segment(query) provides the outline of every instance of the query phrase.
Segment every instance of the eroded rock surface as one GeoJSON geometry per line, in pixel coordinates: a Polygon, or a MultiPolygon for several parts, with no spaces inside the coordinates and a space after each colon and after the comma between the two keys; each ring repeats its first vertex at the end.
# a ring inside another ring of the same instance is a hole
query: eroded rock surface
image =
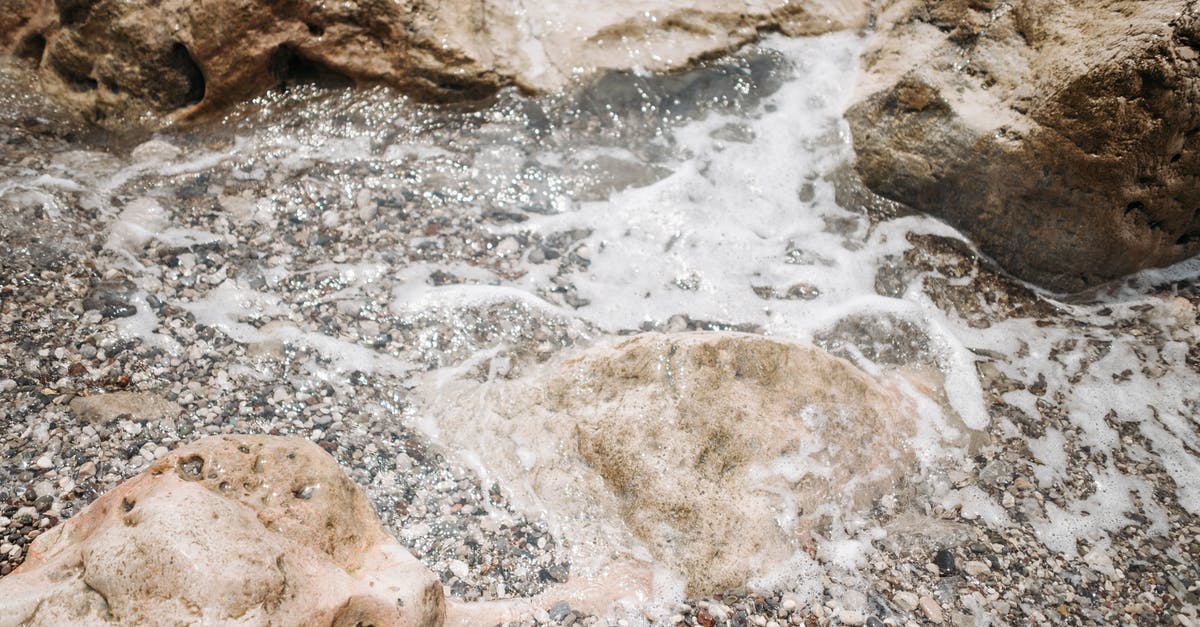
{"type": "Polygon", "coordinates": [[[882,195],[939,216],[971,235],[982,249],[1015,275],[1057,290],[1075,290],[1148,267],[1168,264],[1200,253],[1200,5],[1192,0],[1107,0],[1096,2],[1063,2],[1059,0],[898,0],[887,5],[878,18],[879,29],[864,55],[859,102],[847,112],[853,133],[858,169],[867,185],[882,195]]]}
{"type": "Polygon", "coordinates": [[[896,380],[875,379],[848,362],[816,348],[736,333],[644,334],[614,345],[603,345],[515,381],[482,385],[461,382],[442,388],[430,403],[444,444],[480,457],[486,470],[533,502],[565,516],[576,546],[573,567],[588,572],[589,550],[611,559],[624,541],[648,546],[656,561],[685,576],[690,593],[709,593],[740,588],[798,552],[807,532],[820,524],[822,517],[849,515],[892,488],[916,462],[910,441],[918,409],[896,380]]]}
{"type": "Polygon", "coordinates": [[[143,473],[119,485],[76,516],[37,538],[24,565],[0,581],[0,625],[137,624],[177,624],[436,625],[442,622],[445,609],[442,588],[436,577],[384,532],[365,497],[324,451],[304,439],[266,436],[223,436],[204,439],[162,457],[143,473]]]}
{"type": "Polygon", "coordinates": [[[263,3],[251,0],[165,1],[0,0],[0,49],[40,60],[43,89],[96,123],[117,124],[151,112],[181,120],[210,113],[277,84],[301,81],[385,83],[426,101],[454,101],[482,98],[509,84],[531,91],[554,90],[577,78],[605,69],[673,70],[756,39],[763,30],[805,35],[861,26],[867,20],[869,1],[709,0],[702,2],[629,0],[599,4],[580,0],[546,3],[501,0],[438,2],[377,0],[343,3],[297,0],[263,3]]]}

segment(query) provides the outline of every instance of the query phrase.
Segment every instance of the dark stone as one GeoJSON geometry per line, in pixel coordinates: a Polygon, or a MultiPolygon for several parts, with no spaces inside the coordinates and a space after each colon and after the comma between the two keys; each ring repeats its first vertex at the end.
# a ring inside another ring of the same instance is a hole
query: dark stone
{"type": "Polygon", "coordinates": [[[935,554],[933,562],[938,568],[941,576],[948,576],[957,572],[957,568],[954,555],[949,549],[941,549],[935,554]]]}

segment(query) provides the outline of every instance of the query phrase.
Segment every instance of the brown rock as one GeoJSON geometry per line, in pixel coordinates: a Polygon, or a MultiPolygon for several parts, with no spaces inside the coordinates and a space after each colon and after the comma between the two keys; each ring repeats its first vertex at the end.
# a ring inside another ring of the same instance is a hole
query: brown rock
{"type": "MultiPolygon", "coordinates": [[[[431,392],[430,412],[447,447],[484,462],[486,471],[518,492],[517,496],[566,519],[564,534],[573,551],[573,573],[600,572],[598,589],[619,584],[619,578],[604,575],[606,564],[635,542],[647,547],[657,562],[686,577],[689,593],[702,594],[741,588],[802,550],[806,532],[820,526],[822,518],[852,513],[889,490],[916,463],[909,442],[917,412],[911,399],[891,381],[878,379],[817,348],[735,333],[643,334],[613,345],[601,345],[513,382],[480,385],[468,380],[431,392]]],[[[620,559],[636,561],[640,552],[634,549],[620,559]]]]}
{"type": "Polygon", "coordinates": [[[38,537],[22,567],[0,581],[0,625],[131,624],[174,624],[441,625],[445,609],[441,586],[435,577],[383,531],[364,496],[326,454],[306,439],[263,436],[223,436],[204,439],[163,457],[143,473],[119,485],[78,515],[38,537]]]}
{"type": "Polygon", "coordinates": [[[1108,0],[1084,3],[1055,0],[1019,0],[1004,3],[932,0],[897,0],[880,13],[879,28],[865,54],[860,100],[848,112],[858,158],[857,168],[867,185],[878,193],[940,217],[968,233],[984,251],[1016,275],[1056,290],[1076,290],[1148,267],[1166,265],[1200,252],[1200,5],[1188,0],[1108,0]]]}
{"type": "Polygon", "coordinates": [[[256,1],[252,0],[0,0],[0,49],[40,58],[43,89],[92,121],[113,126],[151,113],[186,121],[207,115],[282,82],[385,83],[425,101],[479,100],[510,84],[531,91],[553,90],[598,70],[640,68],[674,70],[756,39],[761,31],[776,30],[797,36],[864,25],[870,4],[864,0],[816,1],[662,0],[651,6],[639,1],[530,3],[522,0],[447,1],[413,0],[402,2],[379,0],[332,3],[315,0],[256,1]]]}

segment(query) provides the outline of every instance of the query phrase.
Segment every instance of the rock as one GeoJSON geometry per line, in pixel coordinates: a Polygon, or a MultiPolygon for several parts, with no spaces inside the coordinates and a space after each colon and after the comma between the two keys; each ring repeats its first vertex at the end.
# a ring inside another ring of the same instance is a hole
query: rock
{"type": "Polygon", "coordinates": [[[973,577],[977,577],[983,574],[990,572],[990,566],[988,563],[981,561],[973,560],[965,562],[962,568],[963,572],[968,575],[973,577]]]}
{"type": "Polygon", "coordinates": [[[937,567],[938,574],[942,576],[948,576],[957,572],[957,568],[953,552],[947,549],[940,549],[935,554],[933,562],[937,567]]]}
{"type": "Polygon", "coordinates": [[[879,194],[940,217],[970,235],[984,251],[1017,276],[1056,290],[1077,290],[1148,267],[1165,265],[1200,253],[1200,6],[1187,0],[1108,0],[1098,3],[1022,0],[1007,2],[899,0],[882,10],[878,30],[864,54],[859,98],[847,113],[857,154],[857,169],[867,186],[879,194]]]}
{"type": "Polygon", "coordinates": [[[911,612],[917,609],[919,602],[917,595],[913,593],[905,591],[895,592],[893,600],[899,608],[907,612],[911,612]]]}
{"type": "Polygon", "coordinates": [[[135,292],[135,286],[127,280],[106,280],[97,282],[81,302],[84,310],[97,310],[106,318],[118,318],[134,316],[137,312],[137,307],[130,302],[135,292]]]}
{"type": "Polygon", "coordinates": [[[45,34],[55,27],[56,16],[52,9],[54,3],[50,0],[1,0],[0,5],[0,51],[34,60],[40,60],[46,44],[45,34]]]}
{"type": "Polygon", "coordinates": [[[150,393],[121,391],[87,396],[77,396],[72,399],[69,406],[78,418],[93,423],[108,423],[124,415],[137,420],[145,422],[177,417],[182,411],[177,404],[150,393]]]}
{"type": "Polygon", "coordinates": [[[588,350],[515,381],[480,384],[467,380],[425,388],[442,445],[475,459],[486,459],[486,473],[518,491],[517,501],[564,516],[579,550],[594,553],[573,556],[573,571],[587,572],[591,557],[613,559],[618,528],[632,535],[625,545],[646,545],[657,561],[686,577],[689,594],[700,594],[736,589],[799,551],[802,538],[825,516],[864,507],[894,485],[915,462],[906,438],[913,433],[914,405],[891,381],[873,378],[848,362],[817,349],[749,334],[703,333],[647,334],[588,350]]]}
{"type": "Polygon", "coordinates": [[[921,611],[932,624],[940,624],[944,622],[944,613],[940,606],[932,597],[926,596],[922,596],[919,601],[919,606],[921,611]]]}
{"type": "Polygon", "coordinates": [[[22,567],[0,580],[0,625],[211,623],[344,625],[357,624],[441,625],[445,607],[438,579],[384,532],[363,494],[319,447],[303,439],[266,436],[223,436],[203,439],[163,457],[143,473],[117,486],[75,517],[37,537],[22,567]]]}
{"type": "Polygon", "coordinates": [[[213,0],[201,3],[184,0],[0,0],[0,11],[17,17],[0,18],[0,44],[7,52],[35,49],[45,91],[96,123],[115,124],[136,119],[149,111],[177,121],[205,116],[269,87],[299,82],[388,84],[425,101],[457,101],[483,98],[510,84],[527,91],[556,90],[582,76],[609,69],[675,70],[754,40],[764,31],[780,31],[790,35],[814,34],[865,25],[870,3],[863,0],[745,2],[741,0],[661,0],[652,6],[633,0],[600,4],[578,0],[534,4],[515,0],[327,3],[319,0],[265,3],[248,0],[213,0]]]}

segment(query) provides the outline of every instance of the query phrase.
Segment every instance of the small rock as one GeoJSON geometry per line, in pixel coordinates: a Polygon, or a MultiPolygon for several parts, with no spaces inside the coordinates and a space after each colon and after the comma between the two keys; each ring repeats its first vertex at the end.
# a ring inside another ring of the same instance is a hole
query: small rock
{"type": "Polygon", "coordinates": [[[566,601],[559,601],[552,606],[549,611],[549,615],[552,621],[561,622],[570,612],[570,607],[566,601]]]}
{"type": "Polygon", "coordinates": [[[948,576],[954,574],[957,570],[954,554],[949,549],[941,549],[935,555],[933,562],[936,565],[941,576],[948,576]]]}
{"type": "Polygon", "coordinates": [[[919,603],[917,595],[913,593],[905,591],[895,593],[893,600],[899,608],[907,612],[912,612],[917,608],[919,603]]]}
{"type": "Polygon", "coordinates": [[[460,560],[450,560],[448,564],[448,568],[454,575],[460,579],[465,579],[469,573],[469,568],[467,564],[460,560]]]}
{"type": "Polygon", "coordinates": [[[865,624],[866,619],[862,612],[854,610],[841,610],[838,614],[838,619],[842,624],[852,626],[860,626],[865,624]]]}
{"type": "Polygon", "coordinates": [[[970,576],[976,577],[990,571],[990,567],[987,563],[982,561],[972,560],[965,563],[962,568],[963,572],[970,576]]]}
{"type": "Polygon", "coordinates": [[[935,624],[940,624],[944,622],[944,614],[939,604],[931,597],[924,596],[919,599],[919,606],[922,612],[929,620],[935,624]]]}
{"type": "Polygon", "coordinates": [[[76,475],[78,479],[83,479],[89,477],[94,476],[96,472],[96,466],[94,462],[88,461],[81,465],[77,471],[76,475]]]}

